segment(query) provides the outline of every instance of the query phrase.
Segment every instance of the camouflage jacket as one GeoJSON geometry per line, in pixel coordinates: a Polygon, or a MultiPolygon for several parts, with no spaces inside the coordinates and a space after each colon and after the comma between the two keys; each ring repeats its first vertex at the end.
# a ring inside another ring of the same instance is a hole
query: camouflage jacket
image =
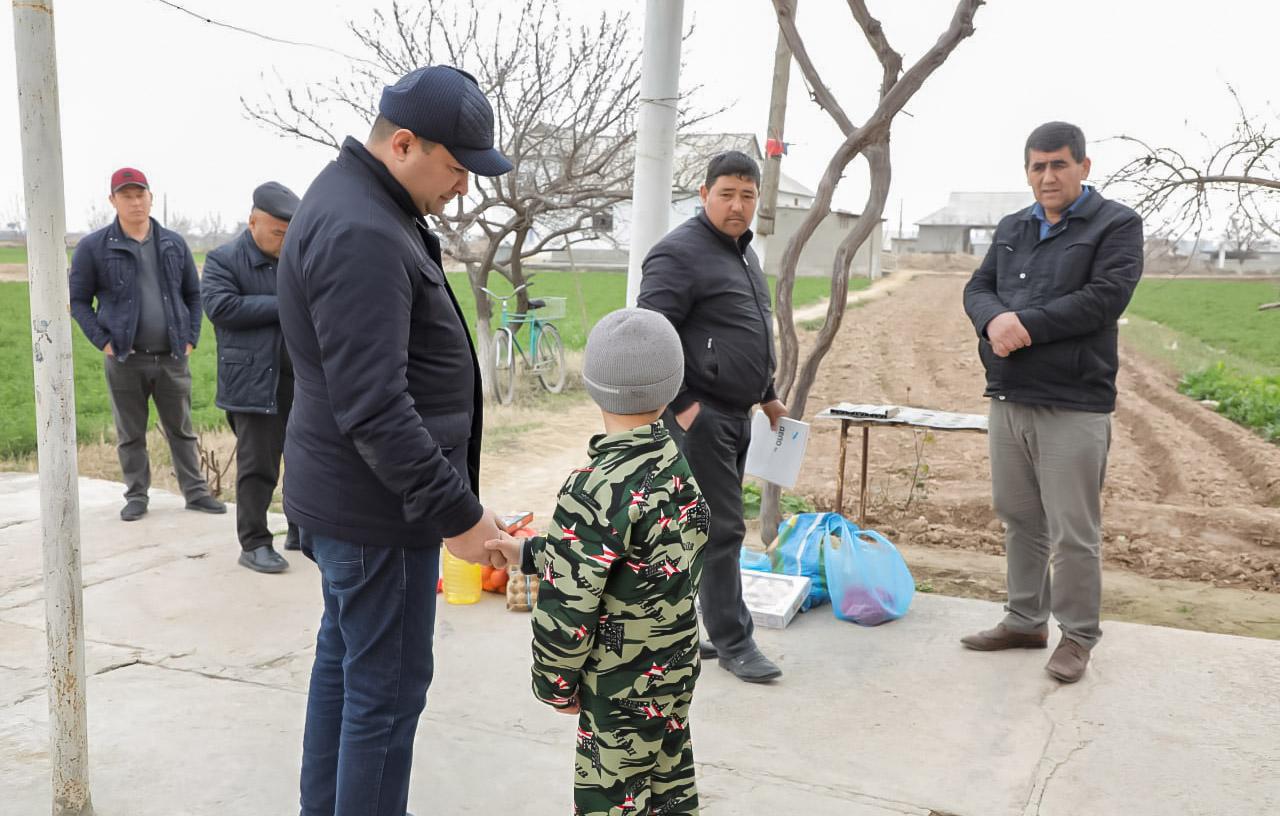
{"type": "Polygon", "coordinates": [[[574,471],[561,489],[550,534],[530,540],[526,568],[532,567],[542,577],[533,618],[533,689],[536,697],[556,707],[567,706],[583,683],[597,696],[620,698],[658,698],[689,692],[699,672],[698,629],[694,605],[710,523],[709,509],[686,463],[662,421],[627,432],[596,436],[590,441],[591,464],[574,471]]]}

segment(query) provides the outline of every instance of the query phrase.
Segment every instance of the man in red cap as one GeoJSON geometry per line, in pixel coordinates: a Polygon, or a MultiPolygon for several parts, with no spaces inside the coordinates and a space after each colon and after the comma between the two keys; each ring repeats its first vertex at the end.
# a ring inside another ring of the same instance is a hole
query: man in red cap
{"type": "Polygon", "coordinates": [[[140,170],[125,167],[112,174],[109,200],[118,216],[111,224],[86,236],[76,247],[70,270],[70,309],[88,339],[105,354],[105,371],[117,434],[117,447],[126,488],[122,520],[135,522],[147,512],[151,475],[146,443],[149,403],[154,401],[188,510],[225,514],[226,506],[212,497],[201,469],[191,418],[191,379],[187,358],[198,343],[201,321],[199,282],[192,254],[181,236],[160,226],[150,215],[153,199],[146,176],[140,170]]]}

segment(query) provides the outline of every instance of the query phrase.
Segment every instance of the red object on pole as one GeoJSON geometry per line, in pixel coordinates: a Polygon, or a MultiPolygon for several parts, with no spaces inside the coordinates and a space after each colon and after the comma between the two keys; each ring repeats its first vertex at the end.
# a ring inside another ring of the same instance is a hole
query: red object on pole
{"type": "Polygon", "coordinates": [[[787,153],[787,144],[780,139],[768,138],[766,142],[765,150],[767,158],[777,158],[787,153]]]}

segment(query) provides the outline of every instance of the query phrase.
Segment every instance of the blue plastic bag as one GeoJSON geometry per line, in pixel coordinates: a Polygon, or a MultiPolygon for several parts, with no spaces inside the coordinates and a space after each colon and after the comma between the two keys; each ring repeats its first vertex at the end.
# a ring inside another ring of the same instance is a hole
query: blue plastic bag
{"type": "Polygon", "coordinates": [[[876,531],[860,529],[852,523],[845,522],[845,529],[840,536],[826,538],[824,542],[825,570],[834,612],[838,618],[867,626],[874,626],[902,617],[908,610],[915,591],[915,582],[904,560],[891,542],[876,531]]]}
{"type": "Polygon", "coordinates": [[[840,532],[847,523],[838,513],[800,513],[787,518],[779,525],[778,540],[772,554],[772,571],[776,573],[807,576],[811,582],[809,594],[802,603],[800,611],[807,611],[828,601],[827,578],[824,566],[824,543],[832,531],[840,532]]]}
{"type": "Polygon", "coordinates": [[[745,570],[765,572],[772,572],[772,563],[769,553],[749,549],[743,545],[740,554],[740,569],[745,570]]]}

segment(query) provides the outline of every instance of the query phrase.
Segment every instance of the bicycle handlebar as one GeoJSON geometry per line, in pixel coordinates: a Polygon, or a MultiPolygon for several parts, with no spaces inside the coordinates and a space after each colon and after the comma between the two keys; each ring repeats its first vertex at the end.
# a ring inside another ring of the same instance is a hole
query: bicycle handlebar
{"type": "Polygon", "coordinates": [[[501,296],[488,289],[480,286],[480,290],[493,299],[505,302],[532,285],[532,282],[527,282],[514,289],[509,295],[501,296]]]}

